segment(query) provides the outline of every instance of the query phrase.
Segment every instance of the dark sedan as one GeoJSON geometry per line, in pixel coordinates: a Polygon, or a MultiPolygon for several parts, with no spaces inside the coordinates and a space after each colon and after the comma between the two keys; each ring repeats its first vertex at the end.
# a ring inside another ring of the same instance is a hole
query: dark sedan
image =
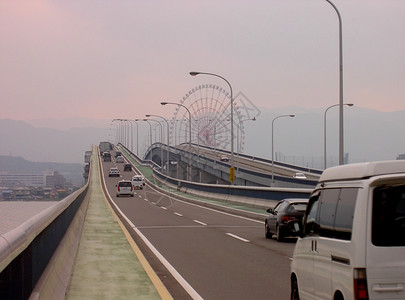
{"type": "Polygon", "coordinates": [[[297,199],[286,199],[282,200],[273,208],[266,209],[269,214],[266,218],[265,223],[265,236],[270,239],[275,233],[277,241],[282,241],[285,237],[292,236],[296,236],[291,231],[288,225],[288,222],[294,220],[302,220],[308,203],[308,199],[297,199]]]}

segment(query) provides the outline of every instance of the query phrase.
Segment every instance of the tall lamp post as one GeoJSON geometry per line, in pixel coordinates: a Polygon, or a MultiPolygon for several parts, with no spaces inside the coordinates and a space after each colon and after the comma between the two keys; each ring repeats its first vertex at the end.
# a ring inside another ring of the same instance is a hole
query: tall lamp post
{"type": "Polygon", "coordinates": [[[151,147],[153,142],[152,141],[152,126],[150,122],[148,122],[150,121],[146,119],[142,119],[140,120],[145,121],[149,124],[150,132],[150,145],[151,147]]]}
{"type": "Polygon", "coordinates": [[[324,0],[327,2],[333,7],[337,14],[339,23],[339,79],[340,86],[339,91],[339,165],[343,165],[344,163],[344,144],[343,121],[343,68],[342,33],[342,21],[341,16],[336,6],[329,0],[324,0]]]}
{"type": "Polygon", "coordinates": [[[169,155],[170,139],[169,128],[169,124],[166,118],[163,117],[158,115],[151,115],[147,114],[146,117],[157,117],[162,119],[166,122],[167,128],[167,175],[169,175],[169,164],[170,166],[169,155]]]}
{"type": "Polygon", "coordinates": [[[119,122],[118,125],[118,143],[123,143],[123,134],[122,125],[121,123],[122,119],[113,119],[112,122],[118,121],[119,122]]]}
{"type": "Polygon", "coordinates": [[[239,157],[241,149],[240,150],[240,145],[239,136],[240,136],[242,132],[241,131],[241,123],[242,125],[244,121],[252,120],[250,121],[256,121],[256,117],[252,117],[254,118],[249,118],[241,120],[238,124],[237,122],[237,159],[238,163],[237,172],[239,175],[239,157]]]}
{"type": "Polygon", "coordinates": [[[187,173],[188,181],[190,181],[191,165],[191,113],[189,109],[184,105],[180,103],[170,102],[161,102],[161,105],[166,105],[168,104],[180,106],[186,109],[189,115],[189,164],[187,173]]]}
{"type": "MultiPolygon", "coordinates": [[[[233,92],[232,87],[229,81],[223,77],[219,75],[214,73],[200,72],[190,72],[188,73],[192,76],[196,76],[200,74],[214,76],[223,79],[228,85],[230,89],[231,107],[231,114],[230,118],[231,124],[231,169],[233,173],[234,171],[234,132],[233,113],[233,92]]],[[[231,176],[231,183],[233,186],[234,182],[234,176],[231,176]]]]}
{"type": "MultiPolygon", "coordinates": [[[[116,126],[115,129],[115,135],[114,137],[115,143],[118,143],[119,135],[119,124],[113,123],[113,122],[109,124],[111,125],[109,126],[115,125],[116,126]]],[[[110,128],[110,132],[111,130],[111,126],[110,128]]]]}
{"type": "MultiPolygon", "coordinates": [[[[336,104],[331,106],[330,106],[325,110],[324,115],[324,168],[325,170],[327,165],[326,150],[327,152],[326,147],[326,114],[329,109],[333,107],[340,106],[340,104],[336,104]]],[[[350,107],[354,105],[355,104],[350,103],[346,103],[342,105],[350,106],[350,107]]]]}
{"type": "Polygon", "coordinates": [[[139,140],[138,138],[139,134],[139,130],[138,126],[139,128],[137,121],[139,120],[135,119],[137,120],[129,120],[130,123],[131,121],[131,125],[133,121],[136,125],[137,134],[136,143],[137,150],[136,153],[139,158],[139,140]]]}
{"type": "Polygon", "coordinates": [[[274,184],[274,121],[279,118],[286,117],[294,117],[296,116],[292,114],[290,115],[280,115],[276,117],[272,120],[272,187],[274,184]]]}

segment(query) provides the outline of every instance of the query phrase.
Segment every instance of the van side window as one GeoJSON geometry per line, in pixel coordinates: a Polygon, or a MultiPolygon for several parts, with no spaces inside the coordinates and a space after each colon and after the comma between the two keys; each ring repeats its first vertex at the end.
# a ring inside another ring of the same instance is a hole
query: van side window
{"type": "Polygon", "coordinates": [[[386,247],[395,246],[405,246],[405,185],[400,185],[398,186],[385,186],[376,188],[373,193],[372,234],[372,243],[376,246],[386,247]]]}
{"type": "Polygon", "coordinates": [[[319,192],[317,195],[310,198],[304,222],[304,236],[317,236],[319,232],[319,225],[317,221],[318,210],[319,200],[319,192]]]}
{"type": "Polygon", "coordinates": [[[335,234],[335,238],[340,239],[347,240],[351,240],[352,229],[354,216],[354,211],[358,192],[358,188],[342,188],[341,191],[336,211],[336,214],[334,226],[335,234]]]}
{"type": "Polygon", "coordinates": [[[334,227],[336,212],[337,205],[340,192],[340,189],[326,189],[321,192],[321,198],[319,218],[320,232],[320,236],[329,237],[333,237],[334,235],[333,230],[334,232],[334,227]]]}
{"type": "Polygon", "coordinates": [[[308,206],[305,228],[305,235],[318,235],[324,237],[346,240],[350,240],[351,238],[354,212],[358,190],[357,188],[340,188],[338,189],[327,189],[321,190],[315,202],[313,202],[312,207],[308,206]]]}

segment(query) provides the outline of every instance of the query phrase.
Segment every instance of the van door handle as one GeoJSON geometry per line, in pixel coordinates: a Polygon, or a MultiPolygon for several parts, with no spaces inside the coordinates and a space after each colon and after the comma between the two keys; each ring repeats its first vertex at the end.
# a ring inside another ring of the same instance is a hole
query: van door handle
{"type": "Polygon", "coordinates": [[[315,240],[311,240],[311,251],[313,252],[317,252],[317,241],[315,240]]]}
{"type": "Polygon", "coordinates": [[[389,286],[379,285],[373,286],[373,291],[378,292],[400,292],[404,290],[404,287],[400,285],[396,284],[395,285],[389,286]]]}

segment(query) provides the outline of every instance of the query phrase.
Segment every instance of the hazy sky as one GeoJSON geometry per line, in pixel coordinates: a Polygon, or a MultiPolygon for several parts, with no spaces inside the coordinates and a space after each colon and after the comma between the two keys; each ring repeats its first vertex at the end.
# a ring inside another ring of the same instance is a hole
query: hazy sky
{"type": "MultiPolygon", "coordinates": [[[[331,5],[324,0],[205,1],[121,0],[68,0],[0,0],[0,117],[21,120],[48,118],[67,118],[78,116],[99,119],[126,118],[138,118],[148,114],[172,115],[172,109],[161,107],[160,101],[179,101],[189,90],[201,84],[212,83],[227,88],[226,84],[217,78],[206,76],[190,77],[187,72],[194,70],[220,74],[230,80],[235,93],[241,91],[258,107],[275,108],[290,106],[317,108],[327,107],[339,102],[338,43],[338,18],[331,5]]],[[[345,102],[352,102],[359,106],[384,111],[405,110],[405,0],[333,0],[343,18],[344,92],[345,102]]]]}

